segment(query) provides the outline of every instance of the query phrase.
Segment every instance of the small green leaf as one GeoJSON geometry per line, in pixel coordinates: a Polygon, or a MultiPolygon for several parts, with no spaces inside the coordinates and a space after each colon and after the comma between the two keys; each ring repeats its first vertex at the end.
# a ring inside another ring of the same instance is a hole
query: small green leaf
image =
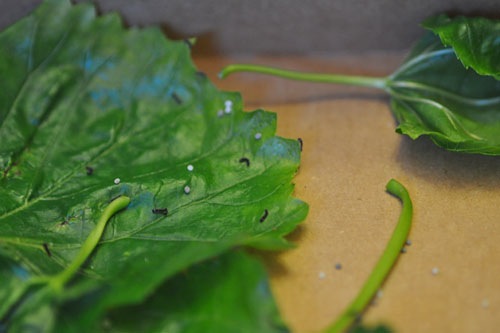
{"type": "Polygon", "coordinates": [[[23,327],[24,323],[43,331],[51,331],[42,315],[28,320],[23,309],[45,307],[56,318],[60,308],[86,300],[93,302],[81,316],[94,323],[110,308],[143,301],[168,278],[196,263],[242,245],[276,249],[291,246],[283,237],[305,218],[308,205],[292,197],[293,188],[292,179],[299,166],[300,152],[298,141],[275,137],[276,115],[265,111],[244,112],[240,94],[218,91],[191,63],[189,46],[184,42],[167,40],[159,29],[124,29],[117,14],[95,17],[95,9],[89,4],[72,5],[66,0],[45,0],[34,13],[0,33],[0,141],[0,273],[9,282],[0,286],[0,295],[9,295],[8,301],[0,306],[0,322],[10,327],[23,327]],[[80,270],[77,264],[84,256],[77,255],[107,205],[117,197],[125,195],[132,199],[127,209],[112,217],[107,223],[101,241],[80,270]],[[68,274],[63,285],[72,278],[62,295],[51,294],[40,284],[49,277],[57,276],[68,267],[76,267],[78,275],[68,274]],[[243,156],[251,162],[249,166],[238,162],[243,156]],[[268,218],[259,222],[265,211],[268,218]]]}
{"type": "Polygon", "coordinates": [[[397,131],[414,139],[422,135],[427,135],[438,145],[448,150],[489,155],[500,155],[500,92],[500,82],[490,76],[481,76],[471,69],[467,69],[458,61],[452,48],[443,46],[439,38],[430,33],[421,39],[403,65],[389,77],[386,89],[392,98],[391,103],[392,109],[399,123],[397,131]]]}
{"type": "Polygon", "coordinates": [[[441,39],[430,32],[418,42],[405,61],[392,75],[383,78],[317,73],[304,73],[256,65],[236,64],[228,66],[222,70],[220,76],[224,77],[232,73],[241,71],[256,72],[290,79],[322,83],[332,83],[370,87],[385,90],[391,97],[391,108],[399,123],[397,132],[407,135],[414,139],[426,134],[439,146],[451,151],[492,155],[500,155],[500,83],[498,74],[500,69],[500,21],[477,18],[459,18],[452,21],[442,15],[425,21],[424,25],[440,35],[441,39]]]}

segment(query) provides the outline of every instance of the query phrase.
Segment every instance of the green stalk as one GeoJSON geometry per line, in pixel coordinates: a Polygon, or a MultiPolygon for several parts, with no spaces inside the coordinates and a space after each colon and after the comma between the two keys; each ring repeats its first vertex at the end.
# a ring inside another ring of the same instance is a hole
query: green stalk
{"type": "Polygon", "coordinates": [[[287,70],[264,66],[248,64],[232,64],[222,69],[218,76],[221,78],[225,78],[231,74],[237,72],[250,72],[264,74],[288,79],[321,83],[328,83],[358,86],[376,88],[384,90],[387,87],[389,79],[387,78],[343,75],[331,74],[309,73],[287,70]]]}
{"type": "Polygon", "coordinates": [[[338,333],[343,332],[350,327],[361,314],[379,289],[390,272],[398,257],[407,239],[411,224],[413,208],[411,200],[407,191],[404,186],[392,178],[386,186],[387,191],[401,200],[403,204],[402,211],[400,215],[398,223],[381,257],[367,280],[355,299],[353,301],[337,320],[324,331],[326,333],[338,333]]]}
{"type": "Polygon", "coordinates": [[[130,202],[130,198],[126,196],[120,196],[109,204],[104,210],[96,225],[82,245],[74,260],[61,272],[53,276],[41,276],[31,278],[13,298],[16,301],[11,301],[9,307],[3,308],[0,305],[0,322],[4,322],[8,321],[9,313],[14,305],[22,303],[22,299],[32,287],[42,284],[44,287],[38,291],[35,297],[44,297],[48,294],[53,296],[55,295],[60,296],[63,291],[64,286],[72,279],[94,250],[98,243],[104,231],[106,225],[110,218],[119,211],[127,207],[130,202]]]}
{"type": "Polygon", "coordinates": [[[102,235],[108,220],[117,212],[127,207],[130,202],[130,198],[126,196],[120,196],[111,202],[105,209],[93,230],[91,232],[83,244],[74,260],[63,271],[49,279],[49,285],[57,291],[61,291],[66,283],[71,280],[88,258],[97,245],[102,235]]]}

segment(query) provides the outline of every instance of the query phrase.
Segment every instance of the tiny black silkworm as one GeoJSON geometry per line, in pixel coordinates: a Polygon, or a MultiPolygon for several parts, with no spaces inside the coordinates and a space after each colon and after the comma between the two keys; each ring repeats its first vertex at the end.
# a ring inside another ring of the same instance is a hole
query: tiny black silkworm
{"type": "Polygon", "coordinates": [[[300,138],[296,139],[298,140],[300,147],[300,151],[304,150],[303,149],[303,140],[300,138]]]}
{"type": "Polygon", "coordinates": [[[47,243],[43,243],[43,246],[44,250],[48,256],[49,257],[53,256],[52,255],[47,243]]]}
{"type": "Polygon", "coordinates": [[[89,176],[93,174],[94,170],[92,167],[88,166],[85,167],[86,171],[86,174],[89,176]]]}
{"type": "Polygon", "coordinates": [[[243,157],[239,159],[239,162],[242,163],[246,163],[247,167],[251,166],[250,165],[250,160],[248,158],[244,157],[243,157]]]}
{"type": "Polygon", "coordinates": [[[158,214],[165,215],[165,217],[168,213],[168,209],[166,208],[154,208],[153,210],[152,208],[152,213],[154,214],[158,214]]]}
{"type": "Polygon", "coordinates": [[[182,105],[182,101],[180,97],[174,92],[173,91],[172,95],[171,95],[175,102],[180,105],[181,103],[182,105]]]}
{"type": "Polygon", "coordinates": [[[264,210],[264,215],[260,218],[259,222],[261,223],[265,221],[268,216],[268,212],[269,213],[267,209],[264,210]]]}

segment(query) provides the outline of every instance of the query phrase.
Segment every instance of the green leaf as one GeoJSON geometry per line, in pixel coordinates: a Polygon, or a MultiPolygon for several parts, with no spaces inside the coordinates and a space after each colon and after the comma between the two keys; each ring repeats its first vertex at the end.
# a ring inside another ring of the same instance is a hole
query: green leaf
{"type": "Polygon", "coordinates": [[[392,109],[399,123],[397,131],[415,139],[422,135],[427,135],[438,145],[448,150],[491,155],[500,155],[500,82],[490,76],[483,76],[470,69],[466,69],[457,59],[453,49],[442,45],[438,37],[430,33],[421,39],[403,65],[388,78],[386,89],[392,98],[391,103],[392,109]]]}
{"type": "MultiPolygon", "coordinates": [[[[264,111],[244,112],[240,94],[219,91],[191,63],[189,44],[166,39],[159,29],[124,29],[117,14],[95,17],[95,9],[89,4],[72,5],[66,0],[47,0],[32,14],[0,33],[0,70],[4,78],[0,83],[0,232],[0,271],[9,283],[2,283],[0,295],[26,292],[21,299],[9,299],[8,304],[0,307],[0,319],[9,325],[26,317],[13,305],[20,301],[20,310],[36,301],[47,290],[33,282],[59,273],[72,262],[109,202],[118,196],[125,195],[132,199],[128,208],[112,217],[96,250],[86,262],[84,269],[67,287],[63,295],[49,293],[43,300],[55,317],[62,304],[88,299],[95,303],[81,316],[94,323],[108,308],[141,302],[167,279],[195,263],[220,254],[237,245],[247,245],[267,249],[280,249],[292,246],[282,237],[306,217],[308,205],[292,197],[293,187],[291,181],[298,168],[300,157],[298,141],[275,137],[276,115],[264,111]],[[220,115],[219,110],[224,110],[226,101],[232,101],[230,112],[220,115]],[[250,161],[248,165],[239,161],[244,157],[250,161]]],[[[43,328],[42,315],[35,322],[43,328]]]]}
{"type": "Polygon", "coordinates": [[[490,75],[500,79],[500,21],[479,17],[468,17],[460,16],[452,18],[445,15],[439,15],[429,18],[423,22],[423,26],[438,35],[444,45],[452,47],[457,56],[466,68],[471,67],[478,73],[482,75],[490,75]]]}
{"type": "Polygon", "coordinates": [[[178,275],[160,287],[154,295],[141,305],[123,308],[113,311],[103,324],[106,332],[177,332],[190,333],[207,332],[230,333],[236,332],[245,333],[269,333],[288,332],[278,315],[277,308],[273,301],[267,280],[267,275],[260,262],[239,251],[226,254],[220,257],[206,261],[193,267],[178,275]]]}
{"type": "Polygon", "coordinates": [[[221,71],[221,78],[238,71],[256,72],[290,79],[322,83],[331,83],[361,86],[382,89],[390,95],[392,110],[399,123],[397,132],[407,135],[414,139],[426,134],[439,146],[451,151],[492,155],[500,155],[500,81],[497,80],[500,67],[500,22],[481,18],[467,18],[463,17],[452,20],[442,15],[425,21],[424,25],[440,35],[441,39],[431,31],[418,42],[404,63],[391,75],[383,78],[317,73],[305,73],[279,69],[265,66],[242,64],[229,65],[221,71]]]}

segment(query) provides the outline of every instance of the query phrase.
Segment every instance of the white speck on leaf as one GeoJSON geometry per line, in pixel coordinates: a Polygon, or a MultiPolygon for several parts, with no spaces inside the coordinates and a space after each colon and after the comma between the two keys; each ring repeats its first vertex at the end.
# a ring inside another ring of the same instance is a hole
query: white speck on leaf
{"type": "Polygon", "coordinates": [[[260,133],[256,133],[254,137],[256,140],[260,140],[262,137],[262,133],[258,132],[260,133]]]}
{"type": "Polygon", "coordinates": [[[194,170],[194,166],[190,164],[187,166],[187,170],[189,171],[193,171],[194,170]]]}
{"type": "Polygon", "coordinates": [[[116,185],[120,184],[121,181],[120,178],[115,178],[114,181],[115,186],[116,185]]]}
{"type": "Polygon", "coordinates": [[[225,110],[224,110],[226,114],[228,114],[232,112],[232,101],[230,100],[226,100],[225,103],[225,110]]]}
{"type": "Polygon", "coordinates": [[[184,188],[184,190],[185,194],[189,194],[191,190],[189,186],[186,185],[184,188]]]}

